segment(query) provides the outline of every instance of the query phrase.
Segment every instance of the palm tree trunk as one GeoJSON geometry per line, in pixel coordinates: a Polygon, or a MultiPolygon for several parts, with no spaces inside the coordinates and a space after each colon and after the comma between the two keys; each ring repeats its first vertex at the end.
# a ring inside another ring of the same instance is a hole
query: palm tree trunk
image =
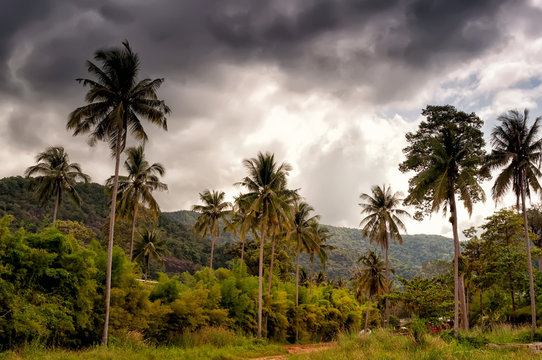
{"type": "Polygon", "coordinates": [[[133,216],[131,227],[131,237],[129,251],[129,258],[131,262],[133,258],[133,248],[135,232],[135,226],[137,217],[138,209],[138,205],[137,200],[134,205],[133,216]]]}
{"type": "Polygon", "coordinates": [[[459,282],[459,263],[460,249],[458,231],[457,210],[456,208],[455,195],[453,191],[453,183],[451,183],[449,187],[451,192],[450,201],[450,211],[452,219],[452,226],[454,242],[454,334],[457,338],[459,329],[459,306],[460,298],[462,298],[461,306],[461,310],[464,326],[468,324],[465,307],[464,298],[464,291],[462,291],[459,282]]]}
{"type": "Polygon", "coordinates": [[[240,260],[241,266],[242,267],[244,256],[245,239],[244,235],[240,235],[241,239],[241,256],[240,260]]]}
{"type": "Polygon", "coordinates": [[[211,230],[212,236],[212,242],[211,247],[210,262],[209,267],[212,271],[213,267],[213,259],[215,242],[216,234],[216,224],[217,223],[213,222],[212,227],[212,232],[211,230]]]}
{"type": "MultiPolygon", "coordinates": [[[[386,241],[385,246],[385,250],[386,280],[385,289],[386,295],[389,295],[389,290],[390,292],[389,286],[390,282],[389,281],[389,240],[387,232],[385,235],[386,236],[385,241],[386,241]]],[[[389,301],[388,297],[386,297],[385,302],[385,325],[387,329],[389,326],[389,301]]]]}
{"type": "Polygon", "coordinates": [[[482,331],[484,331],[484,322],[483,305],[483,293],[481,288],[479,291],[480,307],[481,325],[482,331]]]}
{"type": "Polygon", "coordinates": [[[150,255],[147,255],[146,258],[147,258],[146,260],[146,264],[145,281],[149,280],[148,279],[149,267],[150,259],[150,255]]]}
{"type": "Polygon", "coordinates": [[[259,273],[258,296],[258,326],[257,337],[261,339],[262,331],[262,319],[263,301],[262,297],[263,289],[263,259],[264,251],[265,229],[265,225],[268,219],[264,218],[261,227],[260,247],[259,252],[259,273]]]}
{"type": "Polygon", "coordinates": [[[367,335],[368,329],[368,323],[369,315],[370,305],[371,297],[369,297],[368,300],[366,314],[364,330],[364,335],[367,335]]]}
{"type": "Polygon", "coordinates": [[[528,223],[525,200],[526,184],[526,178],[525,171],[523,168],[521,179],[521,188],[522,210],[523,215],[525,236],[525,240],[527,255],[527,264],[528,268],[529,280],[530,300],[532,321],[531,322],[531,342],[534,338],[536,329],[536,314],[535,301],[534,286],[532,264],[532,260],[531,256],[528,223]]]}
{"type": "Polygon", "coordinates": [[[108,340],[108,332],[110,309],[111,282],[112,262],[112,258],[114,234],[116,207],[118,184],[118,179],[120,159],[121,137],[119,133],[118,135],[115,147],[115,169],[112,193],[112,197],[110,213],[110,221],[109,228],[108,247],[106,276],[105,301],[105,314],[104,327],[102,339],[102,345],[107,346],[108,340]]]}
{"type": "Polygon", "coordinates": [[[309,297],[313,296],[312,295],[312,286],[314,270],[314,252],[311,252],[310,260],[311,264],[311,269],[309,281],[309,297]]]}
{"type": "Polygon", "coordinates": [[[52,226],[55,227],[55,225],[57,214],[58,209],[59,205],[60,193],[61,190],[59,189],[61,188],[57,189],[57,193],[55,198],[55,202],[53,216],[53,221],[52,226]]]}
{"type": "Polygon", "coordinates": [[[296,319],[295,318],[296,324],[296,344],[298,340],[299,330],[298,321],[299,293],[299,266],[300,250],[301,246],[299,243],[299,239],[298,242],[296,260],[296,315],[295,313],[296,319]]]}
{"type": "Polygon", "coordinates": [[[272,240],[271,255],[269,273],[268,285],[267,294],[270,295],[271,289],[273,272],[274,258],[275,249],[276,231],[276,226],[274,226],[273,229],[272,240]]]}
{"type": "Polygon", "coordinates": [[[539,271],[542,271],[542,256],[539,255],[537,258],[538,268],[539,271]]]}

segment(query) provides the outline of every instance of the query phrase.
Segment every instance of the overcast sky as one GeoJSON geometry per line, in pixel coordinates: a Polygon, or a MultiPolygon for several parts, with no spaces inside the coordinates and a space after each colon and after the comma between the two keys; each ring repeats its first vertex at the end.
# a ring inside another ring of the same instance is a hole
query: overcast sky
{"type": "MultiPolygon", "coordinates": [[[[85,136],[74,137],[64,129],[69,112],[84,104],[85,89],[73,79],[87,76],[85,62],[99,48],[117,46],[126,38],[141,58],[141,77],[164,77],[166,81],[158,93],[172,109],[167,132],[145,123],[150,139],[146,147],[148,161],[164,163],[169,192],[156,195],[164,211],[190,208],[205,188],[224,190],[230,197],[242,190],[232,185],[245,175],[241,160],[253,157],[260,151],[274,152],[277,160],[292,163],[290,186],[297,189],[322,217],[323,224],[357,227],[360,219],[358,197],[375,184],[390,184],[394,190],[406,192],[409,175],[398,172],[407,131],[416,131],[424,106],[450,104],[467,112],[476,112],[485,122],[486,141],[498,115],[507,110],[529,108],[533,118],[542,114],[542,0],[448,0],[310,1],[145,0],[11,0],[3,1],[0,16],[0,100],[1,176],[21,175],[33,162],[36,154],[51,145],[63,145],[71,156],[95,182],[102,183],[112,174],[114,163],[104,142],[89,148],[85,136]]],[[[440,213],[422,222],[407,221],[408,232],[451,235],[451,226],[440,213]]],[[[494,201],[476,205],[471,220],[463,209],[459,214],[461,229],[479,223],[496,209],[494,201]]],[[[507,197],[499,207],[515,203],[507,197]]]]}

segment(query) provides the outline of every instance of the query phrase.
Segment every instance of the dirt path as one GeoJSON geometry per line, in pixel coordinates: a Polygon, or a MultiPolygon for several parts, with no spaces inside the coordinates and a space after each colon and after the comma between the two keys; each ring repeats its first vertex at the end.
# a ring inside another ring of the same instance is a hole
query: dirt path
{"type": "Polygon", "coordinates": [[[330,348],[336,345],[336,342],[329,342],[325,343],[321,343],[302,345],[291,345],[285,346],[286,351],[287,349],[288,354],[280,355],[276,355],[264,357],[255,358],[251,360],[280,360],[287,359],[288,355],[299,354],[303,354],[315,352],[330,348]]]}

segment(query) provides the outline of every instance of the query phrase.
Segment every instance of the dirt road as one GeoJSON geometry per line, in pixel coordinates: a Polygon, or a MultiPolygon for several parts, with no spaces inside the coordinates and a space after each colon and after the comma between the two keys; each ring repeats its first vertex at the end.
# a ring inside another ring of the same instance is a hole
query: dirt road
{"type": "Polygon", "coordinates": [[[251,360],[280,360],[287,359],[288,355],[299,354],[303,354],[315,352],[330,348],[337,344],[334,342],[330,342],[326,343],[322,343],[302,345],[291,345],[285,346],[286,350],[287,350],[288,354],[282,355],[276,355],[264,357],[255,358],[251,360]]]}

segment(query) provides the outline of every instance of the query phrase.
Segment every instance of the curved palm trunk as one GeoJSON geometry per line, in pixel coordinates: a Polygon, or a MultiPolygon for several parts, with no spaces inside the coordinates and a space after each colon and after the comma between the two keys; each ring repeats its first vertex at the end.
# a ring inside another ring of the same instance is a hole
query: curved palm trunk
{"type": "Polygon", "coordinates": [[[105,317],[103,334],[102,339],[102,345],[107,345],[108,341],[108,330],[110,310],[111,281],[112,263],[112,258],[114,234],[116,208],[116,204],[118,185],[118,179],[120,159],[121,138],[119,133],[115,147],[115,172],[112,193],[112,197],[110,215],[107,261],[106,276],[105,301],[105,317]]]}
{"type": "Polygon", "coordinates": [[[133,217],[131,227],[131,237],[129,251],[129,258],[131,262],[133,258],[133,248],[135,232],[135,226],[137,217],[138,209],[138,205],[137,200],[135,204],[134,203],[133,217]]]}
{"type": "Polygon", "coordinates": [[[242,268],[244,256],[245,238],[244,235],[241,235],[241,256],[240,260],[241,266],[242,268]]]}
{"type": "Polygon", "coordinates": [[[148,279],[149,268],[150,260],[150,255],[147,255],[146,258],[146,264],[145,281],[149,280],[148,279]]]}
{"type": "Polygon", "coordinates": [[[53,216],[53,221],[52,226],[55,227],[55,225],[57,214],[58,209],[59,205],[60,195],[60,187],[57,191],[56,197],[55,198],[55,202],[53,216]]]}
{"type": "Polygon", "coordinates": [[[365,323],[364,330],[364,335],[367,335],[368,329],[368,323],[370,307],[371,298],[369,295],[368,301],[366,313],[365,323]]]}
{"type": "Polygon", "coordinates": [[[538,268],[539,271],[542,271],[542,256],[539,255],[537,258],[538,268]]]}
{"type": "Polygon", "coordinates": [[[311,252],[310,259],[311,265],[311,269],[309,281],[309,297],[313,296],[312,295],[312,286],[314,270],[314,252],[311,252]]]}
{"type": "Polygon", "coordinates": [[[265,224],[267,220],[265,218],[262,223],[261,230],[259,258],[259,274],[258,297],[258,326],[257,337],[261,339],[262,327],[262,314],[263,304],[262,300],[263,286],[263,258],[264,250],[265,228],[265,224]]]}
{"type": "Polygon", "coordinates": [[[462,323],[462,327],[464,330],[468,330],[469,326],[468,321],[468,304],[467,293],[464,280],[464,274],[460,274],[459,277],[459,286],[460,294],[459,292],[461,307],[462,323]]]}
{"type": "Polygon", "coordinates": [[[526,195],[525,182],[525,173],[523,170],[521,180],[521,188],[522,210],[523,215],[525,236],[525,240],[527,255],[527,262],[529,278],[530,303],[531,307],[531,315],[532,319],[531,324],[531,340],[533,340],[535,335],[536,327],[536,314],[535,301],[534,286],[532,264],[532,260],[531,256],[528,223],[525,200],[526,195]]]}
{"type": "MultiPolygon", "coordinates": [[[[387,232],[386,231],[385,237],[386,235],[385,242],[385,268],[386,266],[385,273],[386,278],[385,281],[386,281],[385,288],[386,295],[389,295],[389,290],[390,292],[389,286],[390,282],[389,281],[389,240],[387,232]]],[[[389,301],[388,297],[386,297],[385,302],[385,326],[389,328],[389,319],[390,315],[389,310],[389,301]]]]}
{"type": "Polygon", "coordinates": [[[271,255],[269,273],[268,285],[267,294],[270,295],[271,289],[273,272],[274,258],[275,249],[276,233],[276,228],[274,225],[272,239],[271,255]]]}

